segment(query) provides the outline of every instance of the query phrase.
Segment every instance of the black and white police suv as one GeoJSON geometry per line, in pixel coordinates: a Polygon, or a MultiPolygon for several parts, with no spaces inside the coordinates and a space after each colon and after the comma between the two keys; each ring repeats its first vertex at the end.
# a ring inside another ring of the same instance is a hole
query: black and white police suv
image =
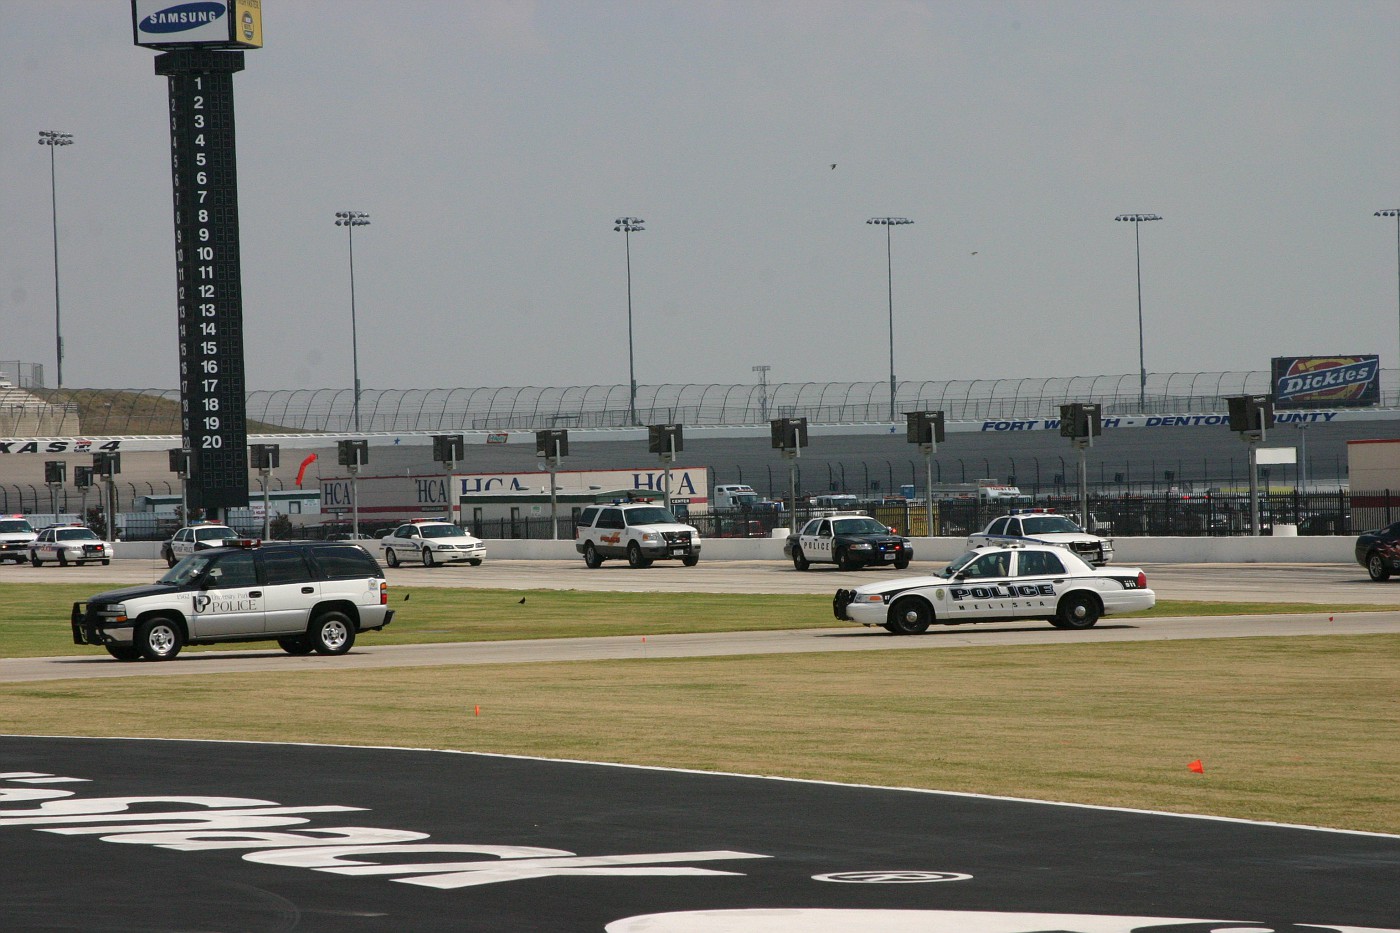
{"type": "Polygon", "coordinates": [[[197,523],[179,529],[173,536],[162,545],[161,555],[171,567],[182,558],[200,550],[223,546],[227,540],[240,538],[238,532],[227,526],[214,523],[197,523]]]}
{"type": "Polygon", "coordinates": [[[784,555],[791,559],[797,571],[807,571],[812,563],[833,563],[843,570],[855,570],[869,566],[891,566],[902,571],[907,568],[913,556],[912,546],[907,539],[894,533],[879,521],[860,512],[840,512],[811,518],[795,535],[789,535],[784,542],[784,555]]]}
{"type": "Polygon", "coordinates": [[[60,566],[98,562],[104,565],[109,564],[114,554],[114,544],[104,541],[92,530],[80,524],[62,524],[44,527],[27,548],[30,564],[37,567],[48,561],[56,561],[60,566]]]}
{"type": "Polygon", "coordinates": [[[156,583],[101,593],[72,606],[71,623],[74,644],[102,646],[116,659],[161,661],[173,659],[184,645],[275,640],[286,653],[340,655],[351,649],[359,632],[383,629],[395,614],[387,607],[388,593],[382,569],[371,555],[353,544],[318,542],[267,542],[236,540],[230,546],[200,551],[181,560],[156,583]]]}
{"type": "Polygon", "coordinates": [[[1093,626],[1102,615],[1146,610],[1155,606],[1155,593],[1147,587],[1146,576],[1139,568],[1097,568],[1064,549],[1040,544],[981,547],[961,555],[937,575],[894,579],[850,589],[838,589],[832,602],[836,618],[882,628],[896,635],[921,634],[931,626],[1041,618],[1059,628],[1084,629],[1093,626]]]}
{"type": "Polygon", "coordinates": [[[980,532],[972,534],[967,540],[967,547],[1021,543],[1039,543],[1064,547],[1090,563],[1101,566],[1110,562],[1114,552],[1112,539],[1086,533],[1073,519],[1046,508],[1012,509],[1008,515],[993,520],[980,532]]]}
{"type": "Polygon", "coordinates": [[[30,544],[37,538],[37,533],[28,520],[21,515],[0,516],[0,563],[11,560],[22,565],[27,558],[30,544]]]}
{"type": "Polygon", "coordinates": [[[386,563],[391,567],[398,567],[403,560],[421,561],[426,568],[437,564],[465,562],[472,566],[478,566],[483,562],[486,552],[485,544],[453,523],[436,519],[415,519],[396,528],[380,542],[386,563]]]}
{"type": "Polygon", "coordinates": [[[575,530],[576,550],[582,554],[587,567],[597,569],[607,558],[626,558],[632,568],[646,568],[659,559],[680,559],[685,566],[695,566],[699,561],[702,544],[697,528],[679,522],[668,509],[647,502],[617,503],[587,507],[580,514],[575,530]]]}

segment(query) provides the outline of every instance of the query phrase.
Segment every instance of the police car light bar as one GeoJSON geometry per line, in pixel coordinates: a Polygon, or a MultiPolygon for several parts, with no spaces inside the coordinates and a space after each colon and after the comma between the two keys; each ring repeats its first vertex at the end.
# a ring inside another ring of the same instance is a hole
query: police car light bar
{"type": "Polygon", "coordinates": [[[1056,514],[1058,509],[1049,507],[1026,507],[1022,508],[1014,508],[1010,510],[1009,515],[1034,514],[1056,514]]]}

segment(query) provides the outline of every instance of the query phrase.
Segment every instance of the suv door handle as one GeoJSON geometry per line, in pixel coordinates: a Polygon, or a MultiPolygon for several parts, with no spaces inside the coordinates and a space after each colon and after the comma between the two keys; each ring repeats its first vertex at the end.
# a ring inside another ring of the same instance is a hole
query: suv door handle
{"type": "Polygon", "coordinates": [[[303,594],[310,594],[314,593],[314,588],[310,586],[305,586],[300,589],[303,594]]]}
{"type": "Polygon", "coordinates": [[[249,592],[249,597],[260,597],[263,595],[262,591],[254,590],[249,592]]]}

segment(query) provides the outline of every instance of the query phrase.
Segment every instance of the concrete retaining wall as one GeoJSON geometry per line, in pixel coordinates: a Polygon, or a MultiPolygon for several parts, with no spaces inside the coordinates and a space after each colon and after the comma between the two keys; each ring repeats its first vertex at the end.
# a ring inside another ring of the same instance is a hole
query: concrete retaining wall
{"type": "MultiPolygon", "coordinates": [[[[1131,565],[1154,563],[1354,563],[1354,539],[1350,537],[1306,536],[1302,537],[1132,537],[1115,539],[1115,563],[1131,565]]],[[[554,541],[532,540],[487,540],[488,559],[515,560],[580,559],[572,540],[554,541]]],[[[763,539],[705,539],[702,560],[783,560],[783,538],[763,539]]],[[[965,550],[965,538],[912,538],[916,561],[948,562],[965,550]]],[[[121,542],[117,548],[117,558],[158,558],[160,542],[121,542]]]]}

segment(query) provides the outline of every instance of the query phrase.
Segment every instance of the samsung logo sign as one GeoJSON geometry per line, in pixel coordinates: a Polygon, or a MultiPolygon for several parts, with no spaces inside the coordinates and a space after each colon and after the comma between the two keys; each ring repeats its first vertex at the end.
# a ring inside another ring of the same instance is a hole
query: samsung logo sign
{"type": "Polygon", "coordinates": [[[139,28],[142,32],[155,33],[174,33],[194,29],[215,22],[224,16],[227,11],[225,4],[216,2],[194,2],[174,6],[152,13],[140,21],[139,28]]]}

